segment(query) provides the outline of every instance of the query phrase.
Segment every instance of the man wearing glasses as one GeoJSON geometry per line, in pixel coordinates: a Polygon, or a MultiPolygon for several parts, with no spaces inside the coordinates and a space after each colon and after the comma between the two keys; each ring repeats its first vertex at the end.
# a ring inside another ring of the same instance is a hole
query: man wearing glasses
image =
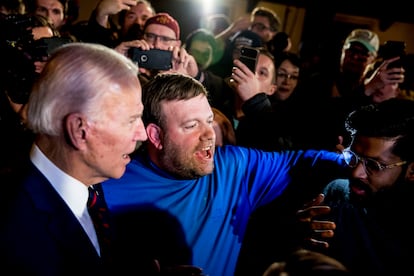
{"type": "Polygon", "coordinates": [[[230,88],[221,77],[217,76],[208,70],[203,70],[198,65],[194,57],[186,51],[185,47],[182,47],[182,42],[180,39],[180,27],[177,20],[167,13],[161,12],[151,17],[146,20],[143,30],[143,39],[123,42],[114,49],[127,56],[130,56],[129,52],[132,47],[145,51],[152,49],[166,50],[172,52],[171,69],[167,70],[157,70],[140,67],[140,73],[139,77],[141,82],[145,83],[151,79],[160,72],[165,73],[177,73],[192,77],[202,83],[209,93],[209,99],[212,106],[217,108],[229,117],[233,109],[231,105],[227,103],[233,99],[233,94],[230,88]]]}
{"type": "MultiPolygon", "coordinates": [[[[203,81],[201,73],[195,60],[181,45],[180,34],[180,28],[178,22],[171,16],[167,13],[157,13],[157,14],[147,19],[144,26],[143,33],[143,39],[123,42],[114,49],[127,56],[130,48],[134,47],[146,51],[151,49],[155,49],[171,51],[172,53],[171,67],[170,72],[181,73],[193,77],[202,82],[203,81]]],[[[151,78],[159,72],[146,68],[140,67],[141,80],[146,81],[142,78],[151,78]]]]}
{"type": "Polygon", "coordinates": [[[281,26],[281,21],[279,17],[273,10],[263,7],[256,7],[251,13],[251,25],[249,29],[258,34],[261,38],[264,43],[268,43],[279,31],[281,26]]]}
{"type": "Polygon", "coordinates": [[[261,39],[264,44],[268,43],[280,30],[283,23],[277,13],[270,9],[262,6],[258,6],[253,9],[248,16],[241,17],[237,19],[226,29],[217,35],[216,38],[225,42],[231,43],[243,30],[249,30],[257,34],[261,39]]]}
{"type": "MultiPolygon", "coordinates": [[[[344,158],[351,169],[351,175],[349,179],[338,179],[328,184],[324,190],[324,204],[332,208],[328,218],[331,222],[326,222],[323,227],[317,227],[319,234],[328,232],[328,228],[334,231],[334,236],[325,244],[327,248],[325,252],[342,262],[357,275],[364,275],[369,273],[373,275],[397,275],[411,268],[412,252],[414,241],[412,223],[404,223],[412,217],[413,212],[412,198],[414,190],[414,101],[393,98],[376,105],[371,105],[363,107],[350,114],[346,123],[347,130],[351,133],[352,141],[349,147],[343,151],[344,158]]],[[[313,220],[312,226],[316,225],[313,220]]],[[[314,211],[319,207],[315,206],[314,211]]]]}

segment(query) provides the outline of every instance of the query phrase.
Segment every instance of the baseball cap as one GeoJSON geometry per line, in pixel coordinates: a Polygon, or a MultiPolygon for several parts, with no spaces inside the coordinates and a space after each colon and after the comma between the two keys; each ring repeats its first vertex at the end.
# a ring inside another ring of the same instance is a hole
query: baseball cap
{"type": "Polygon", "coordinates": [[[344,45],[345,46],[353,42],[358,42],[360,43],[367,48],[369,52],[376,54],[378,52],[379,48],[379,39],[377,34],[367,29],[354,29],[349,35],[346,39],[344,45]]]}
{"type": "Polygon", "coordinates": [[[252,31],[248,30],[243,30],[245,31],[240,32],[240,34],[235,37],[233,41],[233,47],[236,48],[243,46],[258,47],[262,47],[262,42],[260,36],[252,31]]]}
{"type": "Polygon", "coordinates": [[[146,29],[148,25],[155,24],[163,25],[173,30],[176,36],[176,39],[180,39],[180,28],[178,23],[172,16],[167,13],[157,13],[156,15],[151,17],[147,19],[144,26],[144,30],[146,29]]]}

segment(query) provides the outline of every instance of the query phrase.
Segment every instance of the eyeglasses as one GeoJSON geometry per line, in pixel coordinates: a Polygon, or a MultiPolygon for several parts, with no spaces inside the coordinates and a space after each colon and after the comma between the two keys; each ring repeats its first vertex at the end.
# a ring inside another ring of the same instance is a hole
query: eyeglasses
{"type": "Polygon", "coordinates": [[[343,150],[342,154],[346,163],[349,167],[354,168],[361,162],[363,165],[367,173],[371,174],[377,172],[382,171],[386,169],[390,169],[396,167],[401,166],[407,163],[406,161],[402,161],[387,165],[381,163],[375,160],[370,158],[366,158],[359,156],[355,153],[348,149],[344,149],[346,150],[343,150]]]}
{"type": "Polygon", "coordinates": [[[154,43],[157,39],[158,38],[161,43],[164,44],[168,44],[173,41],[175,41],[178,39],[168,37],[166,36],[157,35],[153,33],[144,33],[144,38],[147,42],[152,43],[154,43]]]}
{"type": "Polygon", "coordinates": [[[282,78],[286,80],[290,80],[289,79],[294,81],[298,81],[299,77],[300,76],[284,73],[286,72],[277,72],[277,78],[282,78]]]}
{"type": "Polygon", "coordinates": [[[263,23],[254,23],[251,25],[251,29],[257,29],[258,31],[271,30],[273,29],[270,27],[265,26],[263,23]]]}

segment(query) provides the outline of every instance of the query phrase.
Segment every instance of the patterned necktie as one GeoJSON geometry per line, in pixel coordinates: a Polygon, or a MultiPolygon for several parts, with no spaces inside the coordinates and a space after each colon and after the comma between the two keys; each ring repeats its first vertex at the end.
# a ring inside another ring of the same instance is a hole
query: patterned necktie
{"type": "Polygon", "coordinates": [[[88,187],[89,192],[89,196],[87,205],[88,207],[88,211],[91,217],[96,231],[101,252],[101,257],[109,260],[110,258],[111,228],[110,230],[109,216],[109,212],[105,201],[101,184],[95,184],[95,185],[88,187]]]}

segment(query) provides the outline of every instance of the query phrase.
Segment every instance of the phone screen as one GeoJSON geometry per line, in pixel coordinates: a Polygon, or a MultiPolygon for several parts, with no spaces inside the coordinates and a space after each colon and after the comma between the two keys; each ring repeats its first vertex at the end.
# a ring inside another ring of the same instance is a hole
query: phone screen
{"type": "Polygon", "coordinates": [[[257,59],[259,52],[259,50],[255,48],[245,46],[240,48],[240,55],[239,60],[244,64],[254,73],[256,69],[257,59]]]}

